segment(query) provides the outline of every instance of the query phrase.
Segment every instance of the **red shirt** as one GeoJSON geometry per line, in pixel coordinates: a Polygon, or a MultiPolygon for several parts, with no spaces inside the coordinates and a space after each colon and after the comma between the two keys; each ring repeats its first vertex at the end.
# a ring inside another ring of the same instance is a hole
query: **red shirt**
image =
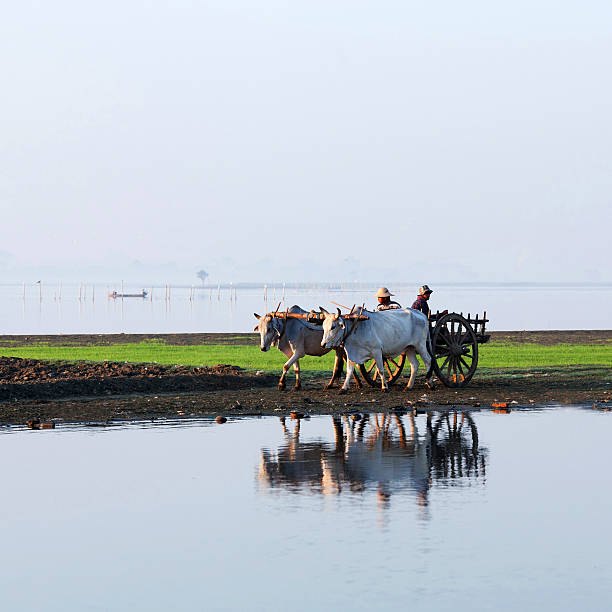
{"type": "Polygon", "coordinates": [[[427,316],[429,313],[429,307],[426,299],[422,296],[418,296],[414,303],[412,305],[412,309],[418,310],[427,316]]]}

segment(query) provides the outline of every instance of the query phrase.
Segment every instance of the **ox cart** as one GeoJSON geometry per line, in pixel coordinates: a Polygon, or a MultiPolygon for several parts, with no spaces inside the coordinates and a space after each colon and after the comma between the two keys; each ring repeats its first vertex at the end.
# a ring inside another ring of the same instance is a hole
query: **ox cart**
{"type": "MultiPolygon", "coordinates": [[[[488,320],[485,311],[482,317],[478,315],[464,317],[462,313],[438,313],[429,315],[430,341],[431,339],[430,354],[432,359],[431,370],[447,388],[463,388],[468,384],[477,369],[478,359],[478,345],[489,341],[490,335],[485,333],[488,320]]],[[[407,356],[402,354],[395,358],[384,359],[388,385],[392,385],[400,378],[407,356]]],[[[379,386],[380,376],[374,360],[359,365],[359,370],[365,381],[372,386],[379,386]]]]}
{"type": "MultiPolygon", "coordinates": [[[[489,341],[490,335],[486,333],[487,316],[485,311],[482,317],[478,315],[464,317],[462,313],[430,313],[428,318],[429,322],[430,340],[429,352],[432,358],[431,368],[427,377],[433,372],[447,388],[463,388],[469,383],[477,368],[478,360],[478,345],[489,341]]],[[[406,355],[403,353],[395,357],[384,359],[387,384],[392,385],[400,379],[406,360],[406,355]]],[[[315,324],[322,324],[324,317],[322,312],[312,311],[305,313],[292,313],[278,310],[267,314],[280,319],[300,318],[315,324]]],[[[358,366],[362,378],[371,386],[379,386],[382,380],[374,359],[372,359],[358,366]]],[[[344,319],[368,320],[367,311],[354,312],[352,309],[349,314],[342,314],[344,319]]]]}

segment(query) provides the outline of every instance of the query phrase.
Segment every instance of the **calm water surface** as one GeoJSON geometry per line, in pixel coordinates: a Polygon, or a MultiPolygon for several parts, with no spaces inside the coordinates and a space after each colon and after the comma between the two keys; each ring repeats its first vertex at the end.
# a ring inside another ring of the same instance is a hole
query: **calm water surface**
{"type": "MultiPolygon", "coordinates": [[[[280,303],[282,309],[297,304],[307,309],[322,307],[334,309],[333,301],[350,307],[354,304],[374,308],[376,286],[363,285],[348,287],[343,285],[293,288],[267,288],[264,299],[264,287],[212,288],[170,288],[170,299],[166,299],[166,288],[154,288],[146,299],[129,298],[114,300],[106,297],[108,291],[121,289],[120,285],[96,286],[45,284],[41,290],[38,285],[0,285],[0,318],[2,322],[1,334],[143,333],[226,332],[251,332],[255,322],[253,312],[270,312],[280,303]]],[[[473,314],[487,312],[492,330],[589,329],[609,329],[612,306],[612,285],[470,285],[437,285],[429,303],[432,308],[473,314]]],[[[392,287],[396,300],[408,307],[414,302],[417,284],[403,283],[392,287]]],[[[142,291],[142,286],[125,286],[124,291],[132,293],[142,291]]]]}
{"type": "Polygon", "coordinates": [[[440,610],[609,610],[612,599],[610,448],[611,414],[576,408],[504,413],[479,412],[393,417],[378,414],[361,421],[323,417],[283,424],[277,418],[239,419],[220,426],[208,421],[186,423],[100,428],[59,428],[51,431],[3,430],[0,440],[2,466],[0,591],[4,610],[440,610]]]}

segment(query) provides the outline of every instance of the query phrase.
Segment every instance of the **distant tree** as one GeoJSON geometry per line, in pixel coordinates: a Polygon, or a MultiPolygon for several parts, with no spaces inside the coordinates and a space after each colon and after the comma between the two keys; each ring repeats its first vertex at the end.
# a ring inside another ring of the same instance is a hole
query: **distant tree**
{"type": "Polygon", "coordinates": [[[202,285],[204,285],[206,280],[209,275],[204,269],[202,269],[197,272],[197,276],[200,280],[202,285]]]}

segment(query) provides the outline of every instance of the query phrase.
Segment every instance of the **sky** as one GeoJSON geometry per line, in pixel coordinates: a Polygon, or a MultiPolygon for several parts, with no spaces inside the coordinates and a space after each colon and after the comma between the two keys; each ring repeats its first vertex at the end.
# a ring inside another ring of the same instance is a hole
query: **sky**
{"type": "Polygon", "coordinates": [[[0,64],[3,92],[0,101],[0,197],[3,230],[0,248],[0,278],[19,280],[23,277],[115,279],[129,275],[195,281],[196,270],[207,269],[212,281],[412,280],[433,281],[612,281],[610,249],[612,162],[611,3],[600,1],[377,1],[267,1],[259,4],[247,0],[56,2],[4,3],[0,31],[0,64]]]}

